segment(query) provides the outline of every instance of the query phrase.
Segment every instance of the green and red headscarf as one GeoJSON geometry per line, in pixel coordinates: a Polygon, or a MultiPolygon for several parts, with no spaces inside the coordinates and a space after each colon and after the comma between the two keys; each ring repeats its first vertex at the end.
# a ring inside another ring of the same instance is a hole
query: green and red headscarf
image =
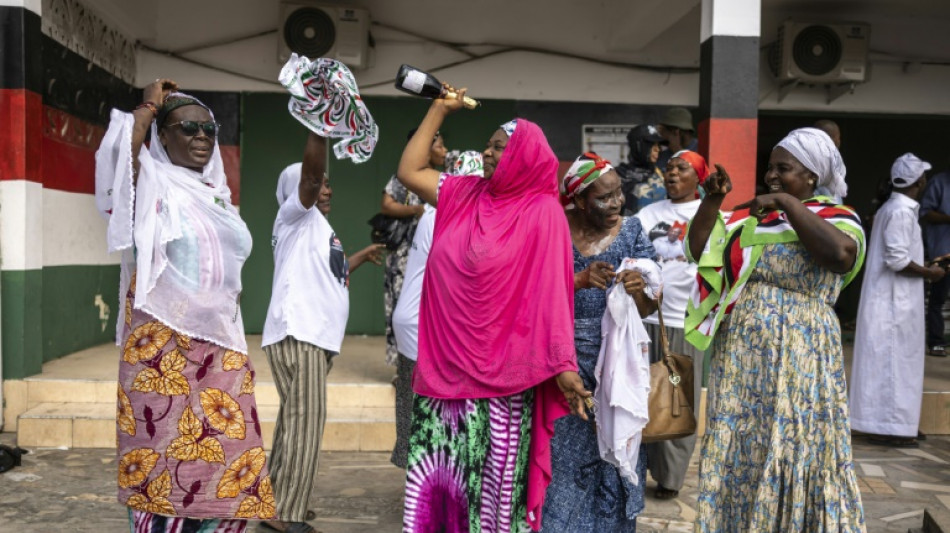
{"type": "Polygon", "coordinates": [[[562,205],[568,205],[572,202],[574,197],[578,195],[595,181],[608,172],[614,169],[610,162],[593,152],[586,152],[577,158],[568,170],[560,184],[559,189],[562,205]]]}

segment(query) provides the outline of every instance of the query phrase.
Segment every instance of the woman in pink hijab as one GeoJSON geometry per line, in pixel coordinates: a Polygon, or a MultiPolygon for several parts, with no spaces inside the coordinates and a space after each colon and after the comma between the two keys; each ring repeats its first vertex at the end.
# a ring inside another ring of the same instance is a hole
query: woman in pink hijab
{"type": "Polygon", "coordinates": [[[558,199],[557,160],[538,125],[522,119],[510,121],[493,133],[483,154],[485,180],[477,176],[449,176],[427,167],[429,143],[447,116],[461,108],[462,88],[457,99],[436,99],[404,151],[397,172],[398,179],[410,190],[438,209],[420,307],[419,354],[413,385],[415,396],[410,442],[404,520],[404,532],[469,532],[498,533],[540,528],[543,497],[551,478],[550,447],[554,419],[572,411],[584,418],[584,399],[590,396],[578,375],[573,335],[573,269],[570,231],[558,199]]]}

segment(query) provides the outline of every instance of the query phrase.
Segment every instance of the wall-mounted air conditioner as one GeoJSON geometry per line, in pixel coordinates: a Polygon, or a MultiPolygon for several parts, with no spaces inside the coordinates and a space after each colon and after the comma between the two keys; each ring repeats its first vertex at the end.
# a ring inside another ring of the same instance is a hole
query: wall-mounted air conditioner
{"type": "Polygon", "coordinates": [[[851,84],[864,82],[868,74],[868,57],[870,25],[862,23],[819,23],[788,20],[779,28],[778,39],[770,52],[770,68],[778,80],[812,84],[851,84]]]}
{"type": "Polygon", "coordinates": [[[286,62],[292,51],[312,59],[323,57],[339,60],[352,68],[365,68],[369,61],[369,34],[370,16],[367,9],[333,5],[303,0],[282,0],[279,6],[278,47],[278,62],[286,62]]]}

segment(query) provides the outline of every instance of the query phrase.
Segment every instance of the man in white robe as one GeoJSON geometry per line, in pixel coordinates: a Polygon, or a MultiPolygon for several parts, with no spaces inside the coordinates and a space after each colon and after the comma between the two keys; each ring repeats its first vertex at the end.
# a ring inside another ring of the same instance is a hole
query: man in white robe
{"type": "Polygon", "coordinates": [[[896,160],[891,169],[892,194],[876,214],[869,243],[857,322],[850,388],[851,428],[869,434],[868,442],[882,445],[916,447],[920,414],[925,354],[924,281],[937,281],[946,274],[942,267],[925,265],[923,243],[918,218],[918,200],[926,184],[925,172],[932,166],[908,152],[896,160]]]}

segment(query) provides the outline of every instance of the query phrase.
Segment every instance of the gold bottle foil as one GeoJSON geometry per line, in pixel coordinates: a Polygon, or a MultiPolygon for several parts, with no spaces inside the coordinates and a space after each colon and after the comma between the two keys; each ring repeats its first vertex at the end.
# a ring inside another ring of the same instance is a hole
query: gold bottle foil
{"type": "MultiPolygon", "coordinates": [[[[463,100],[463,107],[467,109],[474,109],[479,106],[480,106],[480,102],[472,98],[465,96],[463,100]]],[[[457,93],[448,90],[445,94],[445,98],[450,99],[457,99],[458,95],[457,93]]]]}

